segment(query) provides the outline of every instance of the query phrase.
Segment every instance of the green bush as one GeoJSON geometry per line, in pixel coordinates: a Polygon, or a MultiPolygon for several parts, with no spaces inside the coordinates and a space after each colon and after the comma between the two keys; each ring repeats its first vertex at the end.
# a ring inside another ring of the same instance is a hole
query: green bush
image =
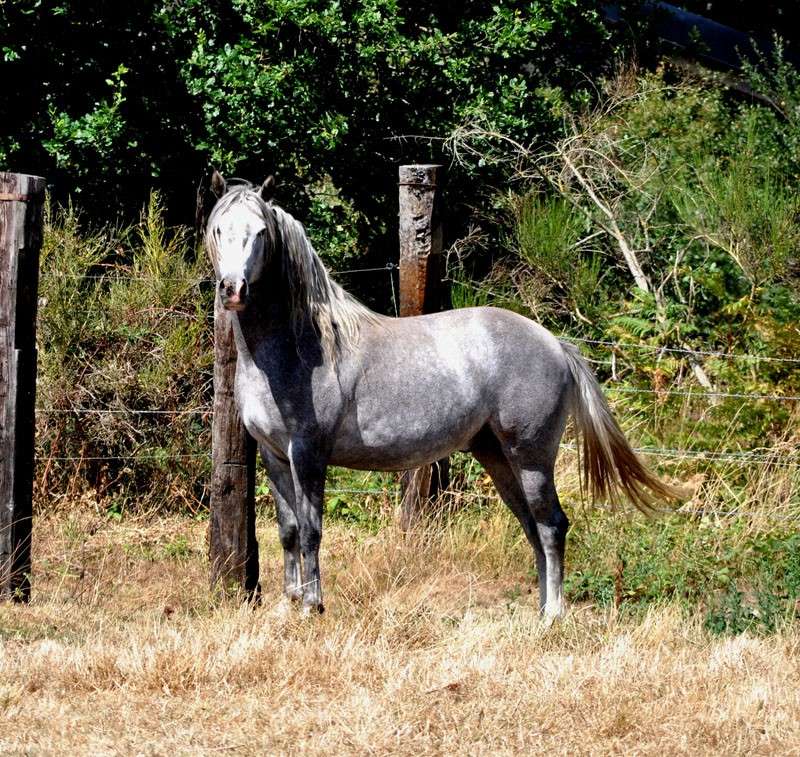
{"type": "MultiPolygon", "coordinates": [[[[161,191],[173,216],[186,223],[193,211],[195,187],[210,162],[226,172],[257,180],[272,172],[279,176],[279,199],[319,233],[320,245],[337,262],[379,238],[392,222],[397,163],[445,160],[442,145],[452,128],[475,118],[526,143],[550,138],[562,125],[553,103],[590,97],[592,76],[604,67],[636,25],[636,0],[622,4],[632,23],[613,28],[606,23],[600,1],[552,0],[530,4],[514,0],[400,4],[393,0],[332,3],[327,0],[289,0],[167,3],[151,0],[110,9],[105,2],[66,3],[61,0],[8,0],[0,5],[0,70],[7,85],[0,94],[0,108],[6,115],[0,142],[1,167],[45,175],[53,183],[58,200],[80,195],[81,206],[103,221],[121,210],[134,215],[153,186],[161,191]],[[321,202],[322,195],[342,195],[343,205],[321,202]]],[[[450,213],[481,201],[474,184],[491,177],[475,165],[470,171],[457,170],[449,177],[450,213]]]]}
{"type": "MultiPolygon", "coordinates": [[[[784,117],[762,102],[733,100],[717,79],[678,78],[669,70],[650,75],[624,69],[604,84],[604,98],[598,108],[572,112],[572,131],[547,152],[527,150],[508,139],[477,131],[466,145],[454,145],[462,154],[479,145],[487,162],[517,164],[519,191],[503,196],[501,206],[512,231],[505,237],[505,255],[497,255],[487,278],[471,282],[483,295],[483,302],[513,305],[559,332],[584,339],[620,343],[618,348],[586,345],[602,378],[614,378],[610,395],[625,417],[638,417],[637,436],[644,444],[673,448],[740,449],[790,444],[794,438],[791,402],[702,396],[708,390],[731,394],[800,395],[799,375],[792,362],[748,360],[748,354],[795,358],[800,352],[800,335],[791,325],[800,317],[800,269],[796,252],[800,243],[800,208],[795,191],[798,166],[792,150],[796,133],[791,114],[784,117]],[[695,348],[744,355],[738,360],[658,350],[695,348]]],[[[759,74],[790,102],[799,77],[788,72],[789,65],[780,59],[759,74]]],[[[465,265],[451,272],[462,293],[475,274],[465,265]]]]}
{"type": "Polygon", "coordinates": [[[204,282],[210,271],[204,258],[196,258],[185,229],[167,229],[158,195],[153,195],[138,224],[131,228],[85,231],[74,209],[49,209],[41,258],[37,437],[39,444],[38,502],[52,508],[54,497],[69,502],[88,491],[114,515],[129,507],[141,512],[151,508],[198,508],[206,503],[210,445],[209,430],[213,352],[210,321],[213,287],[204,282]]]}
{"type": "Polygon", "coordinates": [[[800,540],[792,530],[775,523],[767,530],[754,530],[746,519],[699,519],[673,518],[655,521],[595,513],[580,519],[570,533],[565,590],[573,602],[591,602],[604,607],[615,606],[624,613],[643,614],[652,604],[676,602],[690,612],[701,611],[706,627],[714,633],[771,632],[796,618],[800,609],[800,540]]]}

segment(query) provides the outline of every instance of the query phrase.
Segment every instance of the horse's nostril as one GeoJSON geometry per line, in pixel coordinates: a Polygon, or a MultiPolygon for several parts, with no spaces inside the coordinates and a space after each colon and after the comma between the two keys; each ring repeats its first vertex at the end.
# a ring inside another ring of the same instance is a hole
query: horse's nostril
{"type": "Polygon", "coordinates": [[[249,287],[246,279],[239,276],[233,276],[231,277],[225,277],[219,280],[218,285],[219,296],[222,302],[226,307],[231,306],[244,306],[248,295],[249,287]]]}

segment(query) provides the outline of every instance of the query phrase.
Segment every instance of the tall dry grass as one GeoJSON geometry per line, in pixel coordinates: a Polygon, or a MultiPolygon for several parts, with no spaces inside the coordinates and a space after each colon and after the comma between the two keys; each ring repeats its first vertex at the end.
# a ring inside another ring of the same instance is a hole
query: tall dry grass
{"type": "Polygon", "coordinates": [[[540,621],[531,597],[517,589],[527,582],[530,556],[514,524],[500,511],[491,510],[476,524],[461,519],[405,537],[390,526],[375,534],[333,523],[323,542],[327,614],[308,620],[279,603],[280,563],[273,523],[261,519],[263,606],[214,605],[209,601],[204,523],[175,516],[152,520],[109,520],[88,501],[62,516],[38,519],[35,548],[34,602],[28,607],[0,606],[0,752],[7,754],[445,754],[710,754],[788,754],[800,752],[800,632],[790,626],[769,637],[711,638],[698,619],[670,605],[654,607],[638,622],[587,605],[574,607],[566,620],[548,629],[540,621]]]}

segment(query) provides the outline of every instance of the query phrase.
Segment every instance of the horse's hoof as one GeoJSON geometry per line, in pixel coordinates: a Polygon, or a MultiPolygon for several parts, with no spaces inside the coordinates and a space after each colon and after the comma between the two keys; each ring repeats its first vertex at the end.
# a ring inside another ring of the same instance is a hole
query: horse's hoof
{"type": "Polygon", "coordinates": [[[277,617],[281,619],[287,619],[291,614],[295,604],[289,596],[283,595],[274,606],[274,612],[277,617]]]}
{"type": "Polygon", "coordinates": [[[324,613],[324,605],[321,603],[310,603],[306,604],[304,603],[302,608],[301,613],[303,617],[313,617],[324,613]]]}
{"type": "Polygon", "coordinates": [[[291,589],[289,590],[285,590],[284,595],[287,600],[294,604],[299,604],[303,599],[303,594],[301,589],[291,589]]]}
{"type": "Polygon", "coordinates": [[[562,603],[551,606],[546,605],[542,612],[542,621],[545,627],[549,628],[557,621],[563,619],[566,613],[566,609],[562,603]]]}

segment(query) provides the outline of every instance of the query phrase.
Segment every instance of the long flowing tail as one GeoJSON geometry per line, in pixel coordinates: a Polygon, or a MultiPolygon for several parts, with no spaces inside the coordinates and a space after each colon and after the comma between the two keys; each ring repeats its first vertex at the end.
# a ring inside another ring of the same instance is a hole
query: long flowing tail
{"type": "Polygon", "coordinates": [[[679,489],[662,481],[644,466],[631,447],[613,416],[599,385],[591,370],[578,351],[573,345],[561,342],[575,386],[573,409],[574,420],[582,440],[582,472],[593,499],[607,498],[616,499],[622,494],[626,495],[636,507],[646,513],[652,513],[657,501],[681,499],[685,496],[679,489]]]}

